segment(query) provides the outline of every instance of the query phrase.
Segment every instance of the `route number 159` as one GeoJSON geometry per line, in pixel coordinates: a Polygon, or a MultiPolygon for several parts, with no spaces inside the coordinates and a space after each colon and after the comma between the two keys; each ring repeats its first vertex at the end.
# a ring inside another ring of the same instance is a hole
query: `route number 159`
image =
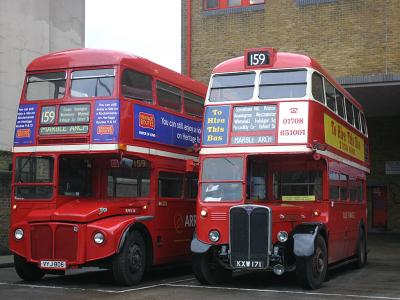
{"type": "Polygon", "coordinates": [[[266,65],[270,64],[269,59],[269,52],[267,51],[257,51],[255,52],[248,52],[247,57],[247,62],[248,66],[255,66],[266,65]]]}

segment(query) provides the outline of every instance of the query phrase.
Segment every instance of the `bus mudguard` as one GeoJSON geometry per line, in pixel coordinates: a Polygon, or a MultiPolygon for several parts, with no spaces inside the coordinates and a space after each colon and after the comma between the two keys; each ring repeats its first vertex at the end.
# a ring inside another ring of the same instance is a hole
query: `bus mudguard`
{"type": "Polygon", "coordinates": [[[293,234],[294,244],[294,253],[296,256],[305,257],[310,256],[314,254],[314,250],[315,240],[318,234],[323,230],[325,226],[321,223],[302,223],[296,227],[293,234]]]}
{"type": "Polygon", "coordinates": [[[208,251],[211,246],[212,245],[206,244],[198,240],[197,237],[196,233],[195,231],[193,238],[191,242],[191,251],[194,253],[204,253],[208,251]]]}
{"type": "Polygon", "coordinates": [[[140,217],[136,217],[133,222],[126,227],[121,237],[116,253],[119,253],[123,246],[126,238],[129,232],[133,225],[137,224],[137,222],[149,221],[154,219],[154,216],[138,216],[140,217]]]}

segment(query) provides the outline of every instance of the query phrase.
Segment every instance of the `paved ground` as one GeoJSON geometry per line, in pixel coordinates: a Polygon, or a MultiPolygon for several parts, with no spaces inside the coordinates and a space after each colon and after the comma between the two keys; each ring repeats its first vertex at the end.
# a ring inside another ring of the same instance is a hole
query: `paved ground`
{"type": "Polygon", "coordinates": [[[147,273],[142,284],[131,288],[123,288],[115,286],[110,272],[92,269],[71,271],[65,276],[47,276],[39,282],[29,283],[21,281],[15,273],[13,268],[0,268],[0,299],[59,299],[86,299],[152,299],[227,299],[231,300],[248,298],[255,299],[308,299],[395,299],[400,300],[400,236],[380,235],[370,235],[369,250],[369,264],[364,269],[354,270],[349,265],[330,272],[330,280],[324,283],[323,287],[316,291],[305,291],[298,287],[293,274],[288,274],[278,277],[270,273],[254,273],[235,277],[229,284],[217,287],[201,286],[193,276],[189,266],[173,266],[154,269],[147,273]]]}

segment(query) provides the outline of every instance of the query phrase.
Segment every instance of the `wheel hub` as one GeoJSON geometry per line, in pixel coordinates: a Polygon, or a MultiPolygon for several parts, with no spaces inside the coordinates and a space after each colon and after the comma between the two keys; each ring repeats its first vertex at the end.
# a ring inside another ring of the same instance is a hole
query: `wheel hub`
{"type": "Polygon", "coordinates": [[[138,271],[141,267],[142,261],[142,254],[139,245],[135,244],[132,244],[129,246],[128,253],[129,269],[133,272],[134,272],[138,271]]]}

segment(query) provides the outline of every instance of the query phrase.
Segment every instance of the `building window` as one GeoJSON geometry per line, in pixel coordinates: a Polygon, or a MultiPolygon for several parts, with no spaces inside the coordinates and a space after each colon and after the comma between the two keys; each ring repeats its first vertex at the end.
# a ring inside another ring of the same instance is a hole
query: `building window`
{"type": "Polygon", "coordinates": [[[240,0],[228,0],[228,7],[240,6],[242,5],[242,1],[240,0]]]}
{"type": "Polygon", "coordinates": [[[204,10],[208,10],[223,9],[234,7],[248,7],[254,5],[264,4],[266,0],[204,0],[203,5],[204,10]]]}
{"type": "Polygon", "coordinates": [[[219,8],[219,0],[205,0],[204,3],[204,9],[215,9],[219,8]]]}

